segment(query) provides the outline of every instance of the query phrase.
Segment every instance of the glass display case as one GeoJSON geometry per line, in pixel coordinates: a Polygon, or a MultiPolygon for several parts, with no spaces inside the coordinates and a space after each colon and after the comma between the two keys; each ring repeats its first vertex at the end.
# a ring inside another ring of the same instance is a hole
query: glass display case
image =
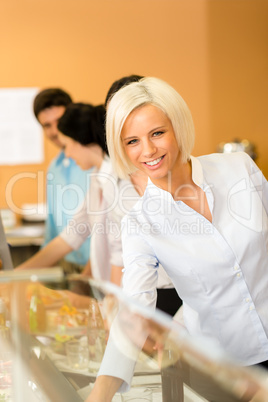
{"type": "Polygon", "coordinates": [[[42,344],[38,339],[39,330],[47,332],[44,327],[46,308],[41,291],[45,287],[40,284],[48,280],[50,284],[62,281],[63,275],[61,269],[46,269],[38,271],[4,271],[0,273],[0,338],[0,401],[59,401],[63,400],[78,401],[82,400],[68,380],[62,375],[48,356],[42,344]]]}
{"type": "MultiPolygon", "coordinates": [[[[170,402],[211,401],[267,401],[268,391],[267,372],[258,368],[248,369],[240,367],[209,339],[191,337],[180,323],[161,312],[147,309],[125,296],[122,289],[105,282],[98,282],[75,276],[65,277],[59,268],[38,270],[8,271],[0,272],[0,401],[37,401],[70,402],[86,400],[95,381],[106,348],[108,336],[120,353],[132,363],[136,362],[131,388],[123,397],[140,392],[150,395],[145,400],[170,402]]],[[[125,400],[118,392],[112,401],[116,402],[125,400]]],[[[132,400],[142,401],[141,395],[132,400]]],[[[111,363],[117,366],[118,360],[111,363]]]]}

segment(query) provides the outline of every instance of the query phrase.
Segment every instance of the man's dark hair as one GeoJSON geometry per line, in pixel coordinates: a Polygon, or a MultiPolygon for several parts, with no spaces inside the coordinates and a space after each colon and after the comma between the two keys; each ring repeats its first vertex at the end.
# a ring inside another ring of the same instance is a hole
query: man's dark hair
{"type": "Polygon", "coordinates": [[[58,122],[58,129],[65,135],[73,139],[83,145],[94,144],[98,144],[107,155],[108,153],[105,134],[105,121],[106,111],[103,105],[94,106],[90,104],[80,103],[72,103],[67,106],[64,113],[58,122]]]}
{"type": "Polygon", "coordinates": [[[143,76],[132,74],[134,75],[131,75],[123,77],[122,78],[117,80],[113,83],[108,91],[105,101],[105,107],[107,107],[107,104],[111,97],[124,86],[125,86],[133,82],[136,82],[143,78],[143,76]]]}
{"type": "Polygon", "coordinates": [[[65,106],[65,107],[71,103],[72,103],[72,99],[70,95],[66,92],[63,90],[59,88],[49,88],[43,90],[37,94],[34,100],[33,106],[33,110],[35,115],[37,119],[40,112],[48,108],[50,108],[54,106],[65,106]]]}

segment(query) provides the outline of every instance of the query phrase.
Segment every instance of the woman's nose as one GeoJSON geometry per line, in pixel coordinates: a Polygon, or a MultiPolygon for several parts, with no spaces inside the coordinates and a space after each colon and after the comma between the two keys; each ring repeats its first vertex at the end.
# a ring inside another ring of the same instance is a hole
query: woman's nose
{"type": "Polygon", "coordinates": [[[58,137],[59,133],[58,126],[57,128],[57,123],[55,122],[50,124],[52,125],[49,128],[48,132],[48,136],[54,138],[54,137],[58,137]]]}
{"type": "Polygon", "coordinates": [[[145,141],[143,144],[143,156],[146,157],[150,157],[155,154],[156,150],[156,147],[152,141],[145,141]]]}

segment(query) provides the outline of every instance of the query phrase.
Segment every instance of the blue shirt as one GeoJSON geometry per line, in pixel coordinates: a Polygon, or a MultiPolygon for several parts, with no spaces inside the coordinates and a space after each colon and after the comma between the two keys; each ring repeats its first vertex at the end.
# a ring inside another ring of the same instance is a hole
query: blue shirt
{"type": "MultiPolygon", "coordinates": [[[[80,209],[85,197],[90,184],[90,170],[84,171],[70,158],[66,158],[63,150],[51,163],[47,172],[47,218],[45,228],[45,245],[61,233],[63,229],[67,226],[68,222],[80,209]]],[[[81,265],[85,265],[89,258],[90,242],[89,236],[80,247],[80,248],[68,254],[65,258],[67,261],[81,265]]]]}

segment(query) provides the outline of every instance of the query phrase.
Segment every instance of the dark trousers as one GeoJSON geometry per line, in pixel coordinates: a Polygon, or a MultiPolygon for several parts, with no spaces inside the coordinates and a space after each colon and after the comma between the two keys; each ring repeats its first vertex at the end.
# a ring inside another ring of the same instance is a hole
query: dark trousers
{"type": "Polygon", "coordinates": [[[156,307],[162,311],[172,316],[174,316],[179,308],[181,307],[182,303],[182,301],[174,288],[169,288],[165,289],[157,289],[157,300],[156,307]]]}

